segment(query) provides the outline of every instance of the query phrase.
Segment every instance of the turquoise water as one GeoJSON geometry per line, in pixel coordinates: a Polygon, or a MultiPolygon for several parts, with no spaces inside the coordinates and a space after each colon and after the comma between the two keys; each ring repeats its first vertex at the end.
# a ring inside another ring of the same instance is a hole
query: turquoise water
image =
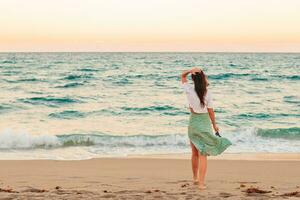
{"type": "Polygon", "coordinates": [[[261,152],[300,152],[300,54],[213,53],[0,53],[0,159],[83,159],[107,156],[124,156],[134,154],[173,153],[184,153],[189,152],[187,129],[189,114],[185,97],[180,86],[180,72],[195,65],[202,66],[209,78],[211,89],[214,95],[214,102],[217,119],[222,134],[234,142],[226,153],[261,152]]]}

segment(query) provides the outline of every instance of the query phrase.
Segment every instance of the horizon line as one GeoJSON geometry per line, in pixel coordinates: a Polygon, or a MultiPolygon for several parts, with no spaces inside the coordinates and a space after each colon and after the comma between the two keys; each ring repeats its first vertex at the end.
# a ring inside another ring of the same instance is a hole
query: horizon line
{"type": "Polygon", "coordinates": [[[0,53],[273,53],[292,54],[296,54],[300,53],[300,51],[0,51],[0,53]]]}

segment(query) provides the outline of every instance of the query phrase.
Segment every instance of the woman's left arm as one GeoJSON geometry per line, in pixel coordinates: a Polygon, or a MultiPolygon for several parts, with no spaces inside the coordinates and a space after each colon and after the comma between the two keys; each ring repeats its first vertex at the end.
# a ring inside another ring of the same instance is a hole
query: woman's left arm
{"type": "Polygon", "coordinates": [[[215,114],[213,108],[207,108],[209,115],[210,118],[214,129],[216,131],[214,132],[219,132],[219,129],[216,123],[215,116],[215,114]]]}

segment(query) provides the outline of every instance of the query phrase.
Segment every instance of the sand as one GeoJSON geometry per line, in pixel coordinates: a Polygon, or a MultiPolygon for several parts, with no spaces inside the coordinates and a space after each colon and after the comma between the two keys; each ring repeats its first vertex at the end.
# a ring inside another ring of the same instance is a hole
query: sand
{"type": "MultiPolygon", "coordinates": [[[[191,178],[190,160],[186,159],[178,159],[174,158],[170,159],[164,157],[158,158],[149,157],[147,158],[105,158],[77,161],[30,160],[26,161],[0,161],[0,199],[225,199],[285,199],[287,195],[283,196],[283,194],[293,192],[288,199],[300,199],[300,180],[300,161],[296,159],[258,160],[224,160],[210,159],[208,165],[207,184],[208,188],[204,191],[198,190],[196,185],[192,185],[191,178]],[[260,192],[256,190],[248,188],[259,188],[269,193],[264,194],[256,193],[250,193],[244,192],[248,189],[248,192],[260,192]]],[[[299,157],[297,154],[292,158],[299,157]]]]}

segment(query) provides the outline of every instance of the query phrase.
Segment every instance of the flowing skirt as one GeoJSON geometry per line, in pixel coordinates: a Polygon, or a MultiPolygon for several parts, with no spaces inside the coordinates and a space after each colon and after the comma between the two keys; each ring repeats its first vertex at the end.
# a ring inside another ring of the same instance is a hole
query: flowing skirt
{"type": "Polygon", "coordinates": [[[202,113],[198,114],[194,113],[191,113],[189,121],[188,131],[188,135],[190,140],[201,154],[209,156],[209,155],[213,156],[218,155],[225,151],[227,147],[229,147],[232,143],[227,139],[223,137],[219,137],[214,135],[212,130],[210,118],[208,113],[202,113]]]}

